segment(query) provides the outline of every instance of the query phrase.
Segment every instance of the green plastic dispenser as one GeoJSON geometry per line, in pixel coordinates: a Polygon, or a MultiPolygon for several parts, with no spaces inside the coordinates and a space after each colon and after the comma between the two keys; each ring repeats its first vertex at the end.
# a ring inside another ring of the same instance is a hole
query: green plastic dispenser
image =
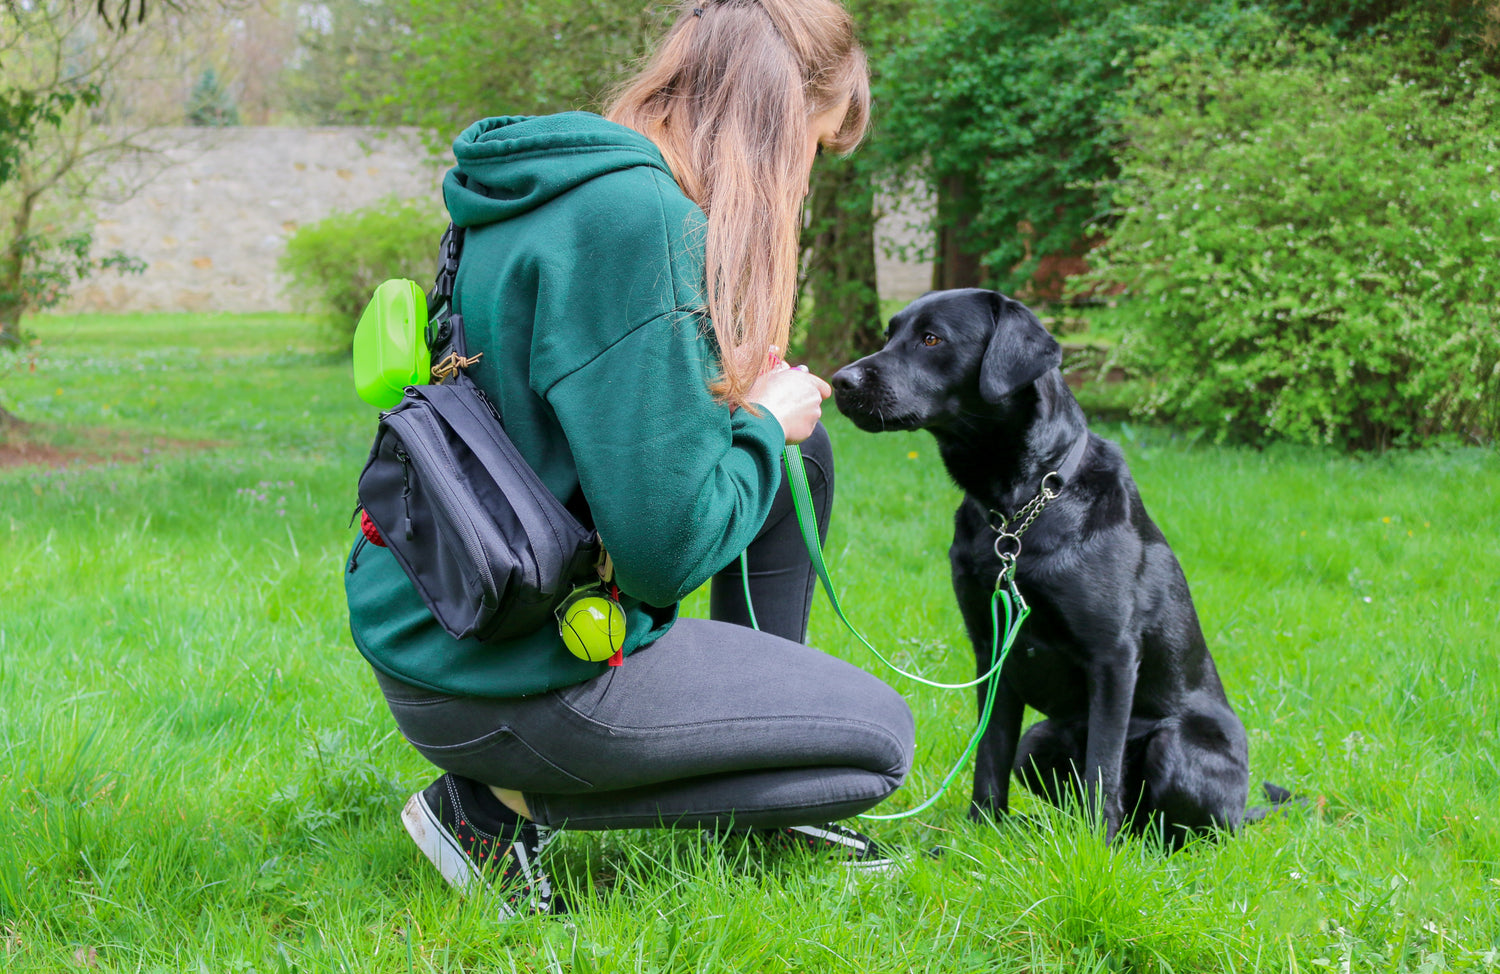
{"type": "Polygon", "coordinates": [[[403,279],[390,279],[378,286],[359,320],[353,340],[353,372],[357,392],[367,402],[381,409],[388,409],[400,403],[406,386],[430,382],[431,357],[424,337],[428,316],[425,293],[414,281],[403,279]]]}

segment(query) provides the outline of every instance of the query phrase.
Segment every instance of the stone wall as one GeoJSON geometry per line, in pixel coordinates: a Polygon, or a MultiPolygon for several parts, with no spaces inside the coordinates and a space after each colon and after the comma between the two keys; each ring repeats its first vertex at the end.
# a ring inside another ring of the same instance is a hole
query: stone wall
{"type": "Polygon", "coordinates": [[[156,135],[163,165],[129,200],[97,207],[96,247],[122,250],[149,263],[143,276],[98,275],[76,290],[64,310],[151,311],[237,311],[290,310],[277,264],[288,237],[302,224],[318,221],[335,210],[358,208],[388,195],[437,197],[443,167],[434,163],[411,132],[384,133],[356,128],[239,127],[222,129],[183,128],[162,131],[156,135]]]}
{"type": "Polygon", "coordinates": [[[932,289],[933,265],[930,255],[932,249],[932,234],[927,228],[933,204],[923,185],[917,184],[908,187],[903,195],[896,197],[885,195],[877,196],[877,284],[882,300],[907,302],[932,289]],[[929,253],[925,257],[919,252],[924,249],[929,253]]]}
{"type": "MultiPolygon", "coordinates": [[[[277,262],[290,235],[302,224],[316,222],[334,211],[354,209],[391,195],[440,199],[441,176],[448,164],[433,161],[413,132],[339,127],[301,128],[239,127],[223,129],[183,128],[158,132],[159,163],[141,188],[127,201],[97,206],[96,246],[122,250],[149,263],[140,277],[104,273],[78,287],[61,311],[240,311],[291,310],[277,262]]],[[[927,289],[931,267],[882,257],[877,268],[883,297],[906,300],[927,289]]],[[[882,220],[882,230],[906,240],[908,218],[895,213],[882,220]]]]}

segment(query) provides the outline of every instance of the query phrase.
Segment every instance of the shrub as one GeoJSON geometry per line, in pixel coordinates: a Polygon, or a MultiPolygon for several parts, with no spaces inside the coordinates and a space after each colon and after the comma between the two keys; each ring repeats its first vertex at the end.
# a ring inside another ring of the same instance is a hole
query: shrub
{"type": "Polygon", "coordinates": [[[1350,47],[1277,35],[1236,66],[1215,55],[1160,51],[1146,59],[1123,116],[1126,145],[1116,200],[1122,212],[1100,277],[1128,284],[1120,363],[1154,377],[1141,411],[1257,442],[1275,437],[1359,448],[1419,443],[1448,432],[1491,441],[1500,430],[1500,173],[1500,103],[1495,84],[1465,61],[1452,61],[1440,81],[1420,84],[1393,66],[1413,60],[1395,45],[1350,47]]]}
{"type": "Polygon", "coordinates": [[[892,170],[920,175],[936,193],[939,224],[956,229],[962,249],[980,256],[991,285],[1013,290],[1032,276],[1042,255],[1081,253],[1086,247],[1089,224],[1100,216],[1102,187],[1117,174],[1114,135],[1106,123],[1110,103],[1128,82],[1130,63],[1173,25],[1198,24],[1205,43],[1233,35],[1242,16],[1236,3],[1189,0],[1064,0],[1043,5],[1025,0],[938,0],[905,40],[893,44],[881,63],[875,101],[881,110],[873,149],[892,170]]]}
{"type": "Polygon", "coordinates": [[[299,228],[290,239],[278,266],[290,278],[288,291],[308,313],[325,324],[345,349],[351,345],[354,328],[375,287],[390,277],[411,278],[426,287],[435,273],[439,240],[448,220],[440,207],[428,201],[388,198],[363,209],[335,213],[320,221],[299,228]]]}

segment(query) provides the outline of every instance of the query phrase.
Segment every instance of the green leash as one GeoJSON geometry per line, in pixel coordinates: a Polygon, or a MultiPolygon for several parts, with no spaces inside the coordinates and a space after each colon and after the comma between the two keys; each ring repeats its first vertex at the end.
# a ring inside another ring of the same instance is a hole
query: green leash
{"type": "Polygon", "coordinates": [[[935,804],[975,752],[989,724],[1000,679],[1000,670],[1025,618],[1029,613],[1029,608],[1014,587],[1014,581],[1010,580],[1011,592],[1003,591],[998,584],[990,603],[991,622],[995,640],[992,646],[992,659],[999,651],[995,664],[985,678],[989,680],[978,724],[964,751],[931,796],[916,807],[902,812],[886,814],[861,813],[858,817],[871,820],[897,820],[915,816],[935,804]],[[1002,643],[997,609],[1003,603],[1005,611],[1005,635],[1002,643]],[[1013,613],[1013,607],[1017,602],[1022,607],[1019,613],[1013,613]]]}
{"type": "MultiPolygon", "coordinates": [[[[1013,558],[997,579],[990,605],[992,631],[994,636],[991,653],[993,664],[989,671],[972,681],[961,683],[940,683],[904,670],[892,663],[853,626],[842,608],[823,557],[805,466],[798,445],[787,445],[783,456],[794,506],[802,535],[815,571],[836,614],[847,629],[884,664],[902,676],[928,686],[941,689],[966,689],[988,682],[978,725],[965,750],[931,797],[916,807],[903,812],[885,815],[863,814],[858,817],[875,820],[893,820],[913,816],[932,806],[945,792],[948,786],[975,752],[989,724],[1003,664],[1030,610],[1015,583],[1013,558]],[[999,608],[1004,605],[1005,626],[999,624],[999,608]]],[[[758,630],[749,590],[747,556],[742,552],[740,559],[747,608],[752,626],[758,630]]]]}

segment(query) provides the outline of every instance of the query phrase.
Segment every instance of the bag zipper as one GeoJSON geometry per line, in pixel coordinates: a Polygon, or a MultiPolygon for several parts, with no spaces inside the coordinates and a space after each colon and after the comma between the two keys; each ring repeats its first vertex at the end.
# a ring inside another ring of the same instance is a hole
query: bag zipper
{"type": "MultiPolygon", "coordinates": [[[[404,438],[406,447],[431,466],[444,468],[450,476],[438,476],[431,478],[433,492],[451,521],[459,530],[465,551],[478,572],[490,606],[498,605],[499,594],[477,530],[458,502],[451,480],[458,475],[457,467],[448,453],[434,448],[431,441],[419,435],[404,438]]],[[[421,410],[409,410],[401,415],[406,420],[426,426],[434,440],[441,440],[441,431],[433,418],[421,410]]],[[[408,480],[404,498],[409,494],[409,476],[411,459],[408,455],[402,462],[404,480],[408,480]]],[[[408,500],[407,504],[408,540],[412,538],[408,500]]],[[[402,453],[398,447],[398,460],[402,453]]]]}
{"type": "Polygon", "coordinates": [[[403,488],[401,497],[403,502],[404,518],[404,536],[407,541],[413,541],[414,531],[410,507],[411,486],[410,479],[410,457],[398,443],[394,448],[394,453],[397,459],[402,465],[403,488]]]}

